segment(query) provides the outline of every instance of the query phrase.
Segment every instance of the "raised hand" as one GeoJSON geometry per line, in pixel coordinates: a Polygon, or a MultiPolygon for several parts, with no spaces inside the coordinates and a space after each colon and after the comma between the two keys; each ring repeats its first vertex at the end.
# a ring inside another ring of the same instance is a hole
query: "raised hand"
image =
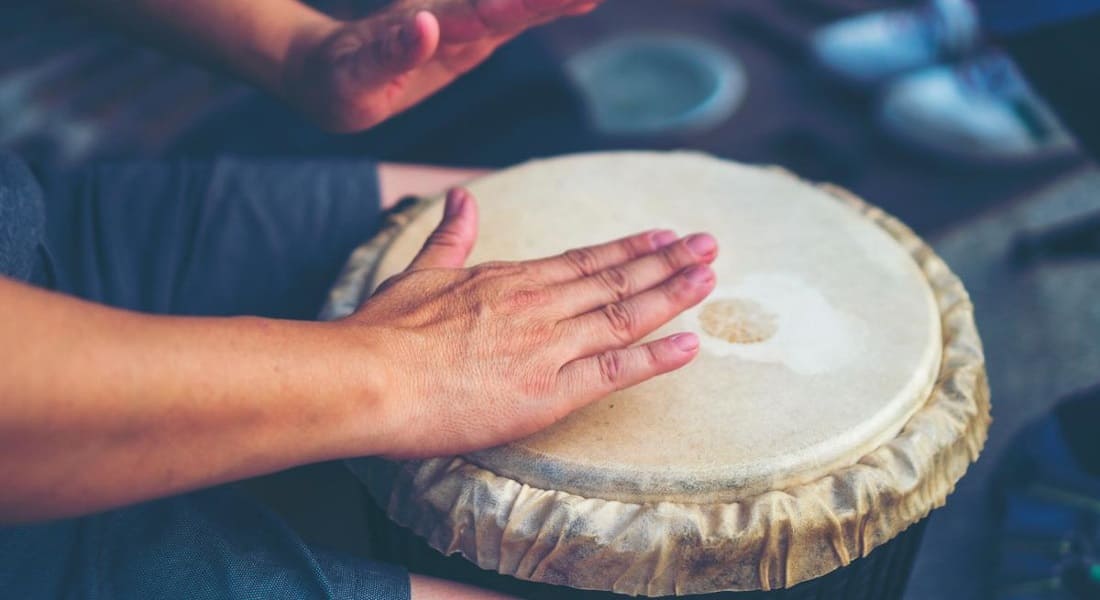
{"type": "Polygon", "coordinates": [[[608,394],[686,365],[698,354],[698,338],[686,332],[636,346],[640,339],[705,298],[715,286],[715,275],[708,265],[718,254],[714,238],[701,233],[682,239],[667,231],[648,232],[598,246],[571,250],[557,257],[525,262],[487,264],[463,269],[477,234],[476,202],[470,194],[459,189],[448,195],[444,220],[406,271],[390,280],[347,321],[360,324],[386,366],[382,396],[391,421],[376,425],[389,441],[384,451],[395,457],[420,457],[453,454],[494,446],[534,434],[581,407],[608,394]]]}
{"type": "Polygon", "coordinates": [[[352,23],[327,22],[310,29],[297,39],[288,56],[280,85],[284,97],[304,111],[323,127],[332,131],[349,132],[366,129],[412,106],[440,89],[487,58],[499,46],[525,30],[563,16],[584,14],[596,8],[603,0],[402,0],[380,14],[352,23]]]}

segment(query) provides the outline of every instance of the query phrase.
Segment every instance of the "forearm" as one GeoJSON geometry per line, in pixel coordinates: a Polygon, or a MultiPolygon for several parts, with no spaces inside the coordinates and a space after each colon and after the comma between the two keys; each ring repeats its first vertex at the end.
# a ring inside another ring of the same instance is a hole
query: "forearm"
{"type": "Polygon", "coordinates": [[[146,38],[150,42],[167,47],[190,57],[228,68],[239,76],[276,94],[282,94],[281,84],[286,62],[295,45],[306,39],[314,39],[321,32],[331,31],[337,24],[334,20],[296,0],[77,0],[82,4],[146,38]]]}
{"type": "Polygon", "coordinates": [[[362,352],[328,324],[283,322],[250,318],[208,319],[152,317],[105,308],[0,279],[0,471],[0,521],[33,520],[79,514],[275,471],[299,464],[346,456],[360,431],[355,430],[375,407],[370,366],[350,358],[362,352]]]}

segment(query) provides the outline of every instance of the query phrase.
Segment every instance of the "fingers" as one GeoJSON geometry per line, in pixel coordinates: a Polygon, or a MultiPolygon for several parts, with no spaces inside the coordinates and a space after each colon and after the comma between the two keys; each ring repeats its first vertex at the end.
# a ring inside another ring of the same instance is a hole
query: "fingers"
{"type": "Polygon", "coordinates": [[[472,250],[477,236],[477,207],[475,198],[465,189],[457,188],[450,191],[447,196],[444,211],[444,217],[410,265],[408,271],[437,268],[461,268],[472,250]]]}
{"type": "Polygon", "coordinates": [[[677,241],[677,236],[670,230],[655,230],[638,234],[603,244],[570,250],[558,256],[531,261],[527,264],[533,274],[542,281],[549,283],[567,282],[591,276],[608,268],[636,259],[672,244],[677,241]]]}
{"type": "Polygon", "coordinates": [[[355,84],[368,88],[384,85],[424,64],[434,56],[440,41],[440,24],[436,17],[427,11],[421,11],[396,24],[383,24],[370,31],[357,32],[356,39],[348,42],[358,44],[357,50],[344,60],[351,60],[355,84]]]}
{"type": "Polygon", "coordinates": [[[437,0],[429,6],[440,19],[443,42],[447,44],[467,43],[505,34],[514,34],[524,29],[545,23],[558,17],[584,14],[594,9],[601,2],[590,0],[437,0]]]}
{"type": "Polygon", "coordinates": [[[701,302],[714,289],[716,277],[709,266],[699,264],[688,268],[655,287],[621,301],[608,304],[601,308],[562,322],[560,326],[565,328],[564,341],[573,345],[579,356],[584,356],[630,345],[657,329],[685,310],[701,302]]]}
{"type": "Polygon", "coordinates": [[[565,14],[569,16],[579,16],[587,14],[599,7],[600,2],[583,2],[573,6],[567,10],[565,14]]]}
{"type": "Polygon", "coordinates": [[[608,267],[593,274],[563,285],[556,304],[563,314],[572,316],[584,313],[613,302],[622,302],[665,281],[689,266],[711,262],[716,258],[718,249],[716,240],[708,234],[697,234],[630,261],[608,267]]]}
{"type": "Polygon", "coordinates": [[[564,366],[559,374],[560,394],[573,404],[570,409],[575,409],[612,393],[641,383],[656,376],[676,370],[690,363],[698,355],[699,339],[692,333],[682,333],[638,346],[612,350],[572,362],[564,366]]]}

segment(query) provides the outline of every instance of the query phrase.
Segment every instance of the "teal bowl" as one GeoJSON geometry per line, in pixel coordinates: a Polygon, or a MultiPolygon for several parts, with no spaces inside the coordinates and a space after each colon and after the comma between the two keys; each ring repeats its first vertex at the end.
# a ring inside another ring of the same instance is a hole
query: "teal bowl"
{"type": "Polygon", "coordinates": [[[723,48],[696,38],[670,35],[635,35],[617,38],[579,52],[566,62],[566,69],[585,101],[591,123],[601,133],[611,135],[653,135],[696,132],[712,129],[729,119],[741,105],[747,90],[747,78],[741,62],[723,48]]]}

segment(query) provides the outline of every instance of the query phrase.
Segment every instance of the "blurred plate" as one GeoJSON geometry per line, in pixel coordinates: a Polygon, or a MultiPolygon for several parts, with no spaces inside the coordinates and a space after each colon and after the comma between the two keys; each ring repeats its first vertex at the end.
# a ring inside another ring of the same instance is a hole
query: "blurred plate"
{"type": "Polygon", "coordinates": [[[585,99],[593,125],[602,133],[613,135],[647,135],[699,131],[712,128],[727,120],[740,107],[747,89],[747,78],[741,62],[723,48],[697,38],[674,35],[633,35],[615,39],[579,52],[566,62],[566,69],[585,99]]]}

